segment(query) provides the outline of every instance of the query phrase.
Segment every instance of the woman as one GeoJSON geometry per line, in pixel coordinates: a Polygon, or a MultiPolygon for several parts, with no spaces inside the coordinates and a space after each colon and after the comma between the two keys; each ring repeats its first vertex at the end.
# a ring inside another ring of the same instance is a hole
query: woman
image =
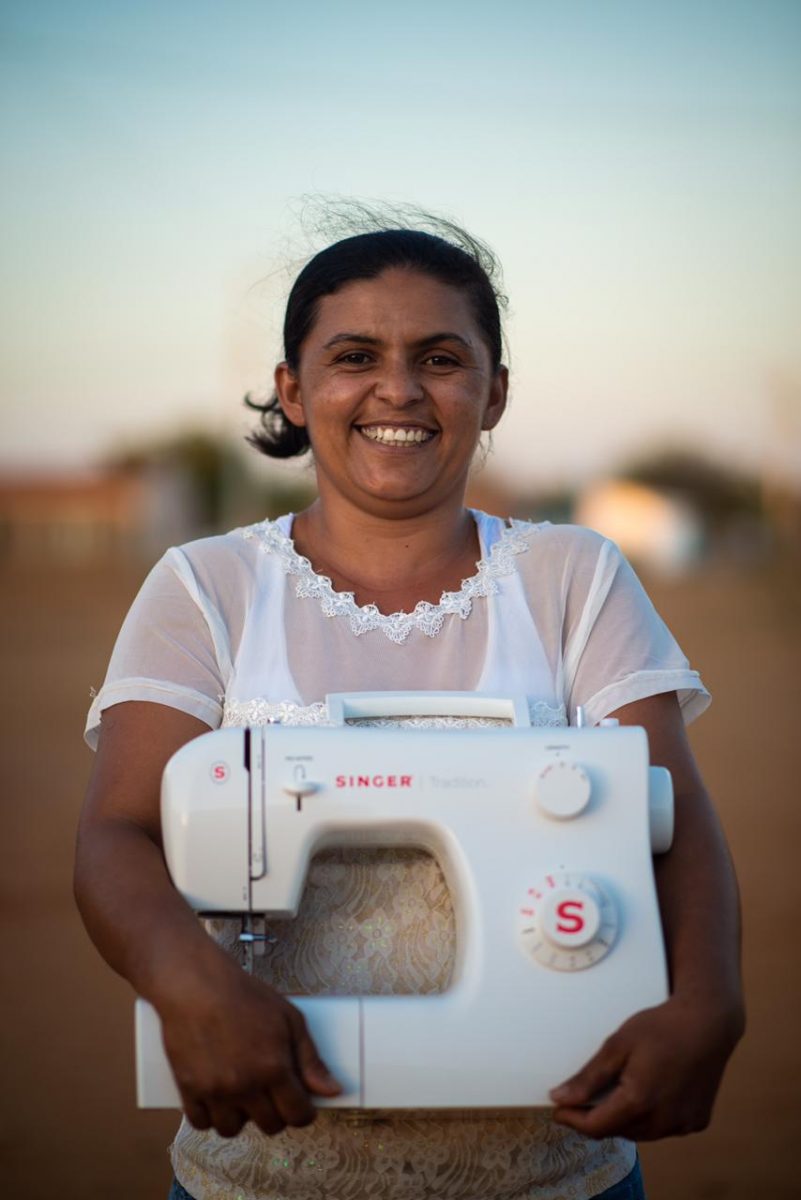
{"type": "Polygon", "coordinates": [[[706,1124],[724,1065],[741,1033],[736,888],[722,836],[683,733],[683,722],[705,706],[706,693],[614,546],[586,530],[504,522],[464,509],[465,482],[481,435],[501,419],[508,394],[497,298],[476,242],[409,230],[385,230],[344,239],[317,255],[300,274],[288,301],[283,360],[257,444],[280,457],[312,447],[320,496],[305,512],[170,551],[150,575],[126,620],[87,726],[98,753],[80,830],[75,889],[87,927],[103,955],[158,1011],[187,1117],[173,1149],[177,1196],[208,1200],[236,1197],[573,1197],[640,1195],[632,1140],[699,1130],[706,1124]],[[324,696],[334,691],[435,688],[525,693],[535,722],[565,725],[581,703],[592,723],[608,716],[647,728],[653,761],[672,770],[678,824],[674,846],[656,868],[673,985],[669,1002],[631,1018],[577,1075],[553,1092],[555,1111],[513,1117],[496,1114],[402,1114],[356,1126],[329,1110],[315,1116],[313,1100],[339,1091],[298,1016],[281,992],[433,990],[448,980],[453,921],[436,864],[414,852],[329,851],[313,864],[302,914],[279,933],[261,979],[246,975],[225,949],[231,934],[220,922],[211,941],[170,883],[160,851],[158,787],[165,762],[180,745],[219,724],[325,721],[324,696]]]}

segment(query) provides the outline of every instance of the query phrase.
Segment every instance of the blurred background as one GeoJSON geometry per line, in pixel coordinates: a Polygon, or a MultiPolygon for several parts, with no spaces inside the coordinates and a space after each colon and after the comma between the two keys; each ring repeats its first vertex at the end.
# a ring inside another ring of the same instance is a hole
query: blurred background
{"type": "Polygon", "coordinates": [[[750,1029],[728,1072],[711,1129],[643,1150],[650,1200],[783,1200],[799,1194],[793,1153],[801,1114],[801,955],[791,922],[799,907],[798,719],[801,631],[801,5],[795,0],[571,1],[405,3],[399,10],[356,0],[288,6],[262,0],[131,2],[8,0],[0,5],[2,304],[0,327],[0,623],[6,679],[2,694],[4,871],[2,876],[4,1114],[0,1132],[2,1194],[70,1199],[164,1197],[173,1117],[134,1109],[131,992],[98,959],[81,928],[69,892],[74,827],[91,761],[80,734],[91,687],[99,687],[118,626],[148,568],[166,545],[303,506],[314,492],[308,467],[271,465],[243,443],[253,421],[241,397],[269,394],[285,299],[298,267],[325,242],[342,198],[419,206],[452,217],[491,245],[503,265],[513,403],[472,486],[471,502],[496,512],[587,524],[615,538],[633,560],[663,616],[716,698],[691,737],[733,847],[743,893],[750,1029]]]}

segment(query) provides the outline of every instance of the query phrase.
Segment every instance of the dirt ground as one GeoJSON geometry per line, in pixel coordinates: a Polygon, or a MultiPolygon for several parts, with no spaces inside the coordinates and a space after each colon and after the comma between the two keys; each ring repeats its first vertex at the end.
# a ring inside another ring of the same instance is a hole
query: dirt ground
{"type": "MultiPolygon", "coordinates": [[[[144,571],[118,565],[110,569],[0,568],[0,621],[6,682],[2,696],[4,786],[2,908],[4,1114],[0,1128],[0,1195],[24,1200],[165,1200],[169,1176],[165,1149],[175,1124],[175,1115],[136,1111],[133,1093],[132,994],[102,963],[84,933],[72,903],[70,880],[74,829],[91,758],[80,737],[90,685],[100,685],[115,632],[144,571]]],[[[789,1200],[800,1195],[793,1155],[801,1133],[801,952],[793,922],[801,911],[799,770],[801,647],[801,579],[796,568],[744,573],[717,567],[681,582],[650,586],[658,607],[715,695],[715,704],[691,731],[695,749],[719,806],[737,864],[743,894],[749,1030],[728,1071],[712,1125],[704,1134],[643,1148],[649,1200],[789,1200]]]]}

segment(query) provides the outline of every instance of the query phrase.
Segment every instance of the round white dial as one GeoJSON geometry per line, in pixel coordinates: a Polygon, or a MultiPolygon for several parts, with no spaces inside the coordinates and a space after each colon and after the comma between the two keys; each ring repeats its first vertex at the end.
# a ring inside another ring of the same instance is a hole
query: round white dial
{"type": "Polygon", "coordinates": [[[519,911],[519,934],[524,950],[543,966],[559,971],[574,971],[584,969],[600,961],[611,949],[617,933],[618,919],[614,902],[595,880],[583,873],[559,871],[548,875],[537,885],[529,888],[519,911]]]}
{"type": "Polygon", "coordinates": [[[536,783],[536,797],[539,808],[547,816],[561,820],[569,819],[578,816],[586,807],[591,797],[591,783],[589,777],[580,764],[560,759],[556,759],[543,768],[538,775],[536,783]]]}

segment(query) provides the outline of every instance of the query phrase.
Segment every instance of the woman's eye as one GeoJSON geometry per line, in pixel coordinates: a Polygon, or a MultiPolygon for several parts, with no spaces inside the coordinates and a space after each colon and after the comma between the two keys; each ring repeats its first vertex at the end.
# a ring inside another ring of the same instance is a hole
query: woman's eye
{"type": "Polygon", "coordinates": [[[436,354],[427,356],[426,363],[436,367],[454,367],[459,365],[458,361],[449,355],[443,354],[436,354]]]}
{"type": "Polygon", "coordinates": [[[356,351],[352,351],[341,356],[337,361],[348,365],[361,366],[371,361],[369,356],[366,352],[356,351]]]}

